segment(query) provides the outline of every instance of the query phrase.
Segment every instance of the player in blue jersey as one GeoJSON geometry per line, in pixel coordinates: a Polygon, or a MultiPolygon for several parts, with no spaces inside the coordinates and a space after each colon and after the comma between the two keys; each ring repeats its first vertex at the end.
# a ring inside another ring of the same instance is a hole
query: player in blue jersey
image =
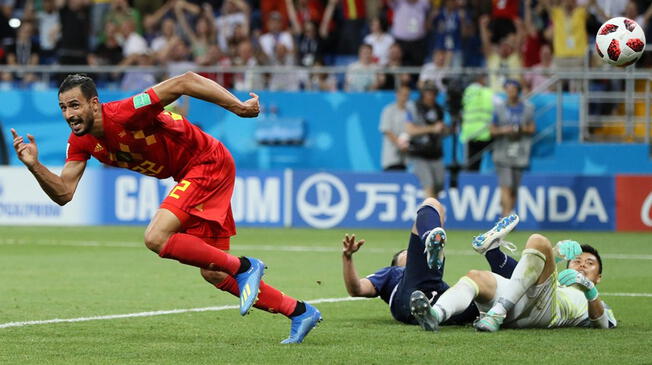
{"type": "MultiPolygon", "coordinates": [[[[411,312],[410,298],[414,291],[422,292],[429,303],[433,303],[450,287],[442,280],[445,262],[444,251],[446,236],[444,229],[444,208],[440,202],[433,198],[427,198],[417,211],[417,216],[410,235],[408,248],[395,254],[390,265],[364,278],[358,276],[351,256],[364,244],[365,240],[356,240],[354,235],[346,235],[343,240],[343,272],[345,285],[349,294],[355,297],[379,297],[389,304],[392,316],[398,321],[410,324],[419,324],[425,329],[431,329],[432,324],[424,317],[414,316],[411,312]]],[[[501,252],[499,248],[507,243],[500,240],[488,241],[483,247],[475,247],[478,252],[485,254],[494,272],[509,277],[516,264],[515,260],[501,252]]],[[[458,324],[471,323],[478,315],[478,309],[472,302],[463,311],[447,319],[446,324],[458,324]]],[[[516,216],[511,220],[507,218],[500,221],[497,226],[507,224],[514,226],[519,222],[516,216]]]]}

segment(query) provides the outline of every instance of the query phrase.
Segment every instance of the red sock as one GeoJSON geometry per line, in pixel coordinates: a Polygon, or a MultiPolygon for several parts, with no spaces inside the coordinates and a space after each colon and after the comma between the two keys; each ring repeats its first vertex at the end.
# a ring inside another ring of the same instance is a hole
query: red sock
{"type": "MultiPolygon", "coordinates": [[[[297,300],[284,294],[280,291],[261,281],[259,292],[258,299],[254,306],[259,309],[272,313],[280,313],[289,317],[291,313],[295,310],[297,304],[297,300]]],[[[236,280],[232,277],[228,277],[215,286],[220,290],[228,292],[237,297],[240,295],[236,280]]]]}
{"type": "Polygon", "coordinates": [[[190,265],[207,269],[215,269],[229,273],[231,275],[235,275],[240,266],[240,260],[236,257],[214,247],[209,245],[199,238],[188,234],[180,233],[176,233],[170,237],[159,254],[160,257],[165,258],[175,259],[184,264],[190,265]]]}

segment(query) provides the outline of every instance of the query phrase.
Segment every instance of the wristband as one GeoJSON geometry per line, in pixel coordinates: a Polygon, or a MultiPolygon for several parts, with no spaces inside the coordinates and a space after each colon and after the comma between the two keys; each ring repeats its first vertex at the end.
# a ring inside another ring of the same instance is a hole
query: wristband
{"type": "Polygon", "coordinates": [[[596,287],[595,286],[590,289],[584,292],[585,296],[588,301],[592,301],[596,300],[598,296],[598,292],[596,287]]]}

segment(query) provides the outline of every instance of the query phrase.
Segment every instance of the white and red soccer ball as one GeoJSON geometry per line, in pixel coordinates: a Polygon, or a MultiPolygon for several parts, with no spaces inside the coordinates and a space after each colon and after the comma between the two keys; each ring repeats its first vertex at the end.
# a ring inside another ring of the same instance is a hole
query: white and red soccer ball
{"type": "Polygon", "coordinates": [[[623,17],[615,17],[605,22],[597,32],[595,45],[597,54],[606,62],[613,65],[624,67],[634,63],[642,56],[646,43],[645,34],[640,25],[633,20],[623,17]]]}

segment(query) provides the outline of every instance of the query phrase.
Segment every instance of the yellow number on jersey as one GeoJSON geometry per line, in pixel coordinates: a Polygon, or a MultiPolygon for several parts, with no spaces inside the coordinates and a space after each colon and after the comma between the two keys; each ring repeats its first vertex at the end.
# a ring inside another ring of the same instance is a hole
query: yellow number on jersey
{"type": "Polygon", "coordinates": [[[191,182],[186,180],[182,180],[179,184],[176,185],[170,193],[169,196],[178,199],[181,197],[175,192],[179,191],[183,192],[184,191],[188,188],[191,183],[191,182]]]}

